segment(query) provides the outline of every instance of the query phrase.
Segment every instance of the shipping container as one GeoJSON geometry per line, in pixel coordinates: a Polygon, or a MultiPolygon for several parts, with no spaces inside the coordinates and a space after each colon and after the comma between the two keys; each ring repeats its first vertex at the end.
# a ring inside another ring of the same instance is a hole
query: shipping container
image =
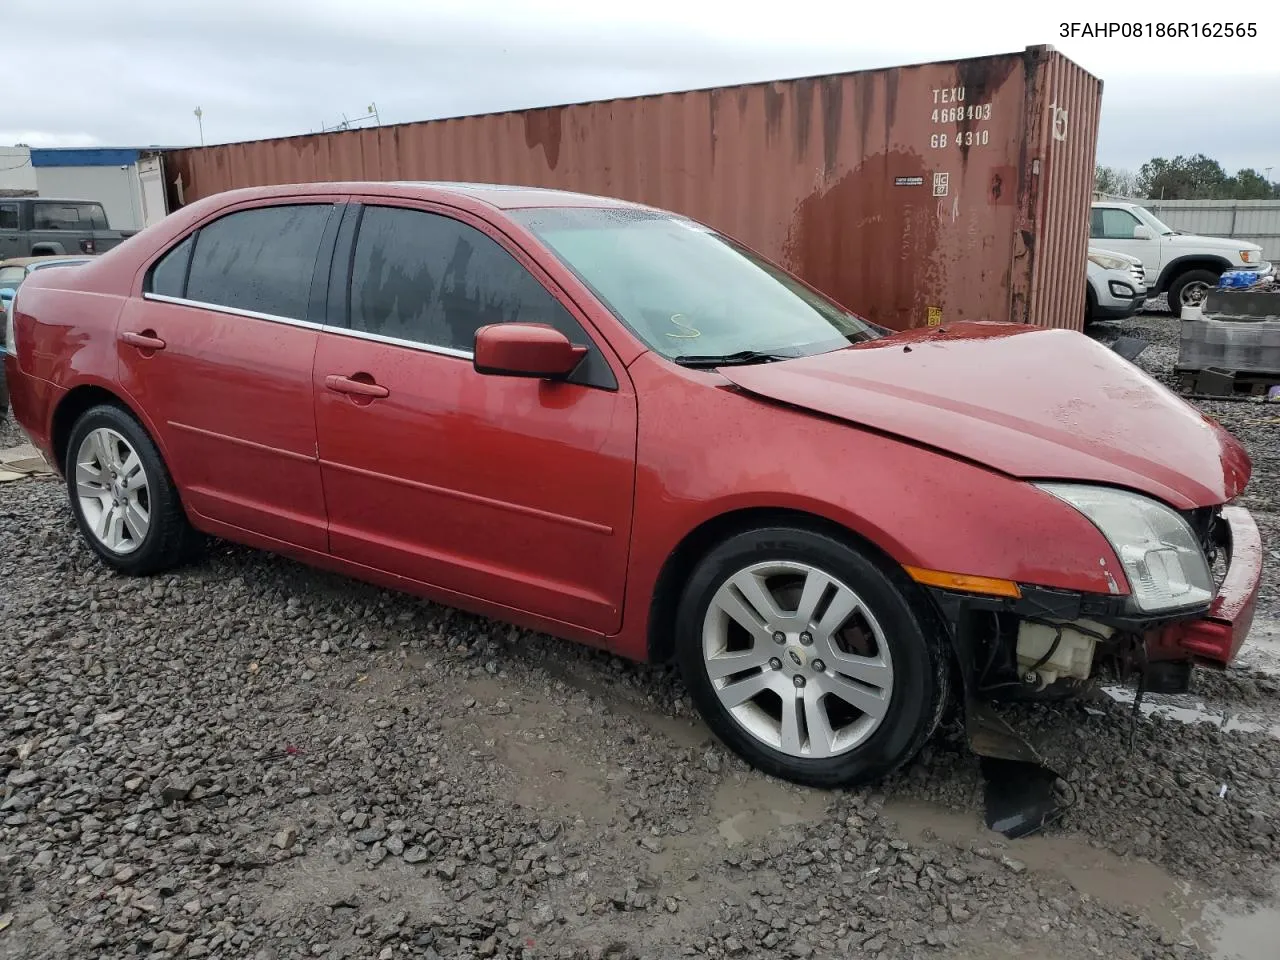
{"type": "Polygon", "coordinates": [[[534,185],[615,196],[680,212],[730,234],[783,263],[818,288],[875,322],[897,329],[968,319],[1005,320],[1079,329],[1083,322],[1088,219],[1102,83],[1048,46],[1017,53],[945,62],[171,151],[165,158],[173,207],[234,187],[329,180],[453,180],[534,185]]]}

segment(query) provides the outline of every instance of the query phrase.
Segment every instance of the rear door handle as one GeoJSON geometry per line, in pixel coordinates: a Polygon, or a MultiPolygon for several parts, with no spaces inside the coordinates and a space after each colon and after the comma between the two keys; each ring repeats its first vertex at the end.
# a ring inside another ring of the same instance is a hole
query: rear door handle
{"type": "Polygon", "coordinates": [[[389,397],[389,390],[385,387],[375,383],[362,381],[339,375],[330,375],[325,378],[325,384],[328,389],[338,392],[362,397],[379,399],[389,397]]]}
{"type": "Polygon", "coordinates": [[[125,343],[143,350],[157,351],[165,349],[167,343],[162,339],[154,335],[154,332],[149,331],[144,333],[128,332],[123,333],[120,339],[125,343]]]}

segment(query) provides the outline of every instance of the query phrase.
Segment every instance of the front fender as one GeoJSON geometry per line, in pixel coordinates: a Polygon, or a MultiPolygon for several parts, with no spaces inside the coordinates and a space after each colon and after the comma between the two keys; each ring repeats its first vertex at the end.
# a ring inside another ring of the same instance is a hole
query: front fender
{"type": "Polygon", "coordinates": [[[649,602],[667,559],[691,531],[720,515],[751,508],[781,508],[813,515],[848,529],[899,564],[1098,594],[1125,592],[1128,582],[1109,542],[1078,511],[1027,482],[900,439],[752,397],[727,387],[689,392],[681,374],[672,374],[649,355],[630,367],[641,402],[633,543],[619,653],[644,656],[649,602]]]}
{"type": "Polygon", "coordinates": [[[1217,269],[1221,271],[1232,269],[1232,265],[1229,260],[1222,256],[1203,254],[1193,254],[1176,258],[1165,265],[1160,275],[1154,290],[1148,292],[1165,292],[1172,283],[1175,277],[1189,269],[1217,269]]]}

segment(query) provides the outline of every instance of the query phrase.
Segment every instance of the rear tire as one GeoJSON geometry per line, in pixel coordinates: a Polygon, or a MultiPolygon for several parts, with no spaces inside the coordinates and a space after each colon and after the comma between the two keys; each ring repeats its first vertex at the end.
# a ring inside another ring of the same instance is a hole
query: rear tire
{"type": "Polygon", "coordinates": [[[1204,294],[1211,288],[1217,285],[1220,274],[1206,269],[1194,269],[1186,272],[1175,278],[1168,291],[1168,302],[1171,313],[1176,318],[1181,318],[1184,306],[1199,306],[1203,304],[1204,294]]]}
{"type": "Polygon", "coordinates": [[[155,444],[134,417],[117,406],[104,404],[90,408],[77,420],[71,432],[65,456],[66,483],[73,513],[86,543],[114,570],[129,575],[145,575],[164,571],[181,563],[189,554],[195,535],[187,520],[176,489],[155,444]]]}
{"type": "Polygon", "coordinates": [[[694,569],[676,613],[676,657],[687,687],[709,727],[730,749],[761,771],[799,784],[828,788],[872,782],[891,773],[914,757],[937,727],[947,703],[951,670],[944,641],[928,615],[919,616],[912,606],[928,602],[905,576],[832,536],[795,527],[777,526],[740,533],[717,545],[694,569]]]}

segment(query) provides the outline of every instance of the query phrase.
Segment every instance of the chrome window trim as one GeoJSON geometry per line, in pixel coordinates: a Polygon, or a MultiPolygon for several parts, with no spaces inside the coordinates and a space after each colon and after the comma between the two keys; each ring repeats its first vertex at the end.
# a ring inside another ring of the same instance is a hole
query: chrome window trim
{"type": "Polygon", "coordinates": [[[475,352],[439,346],[335,326],[322,324],[275,315],[255,312],[227,306],[148,292],[143,295],[144,299],[176,305],[208,310],[229,315],[280,323],[389,345],[409,348],[428,353],[472,361],[475,352]]]}
{"type": "Polygon", "coordinates": [[[430,344],[377,334],[353,330],[349,328],[332,325],[326,325],[323,329],[327,332],[339,335],[388,345],[404,347],[434,354],[462,359],[470,361],[474,359],[474,352],[430,344]]]}
{"type": "Polygon", "coordinates": [[[282,316],[256,312],[228,306],[147,292],[143,294],[143,299],[208,310],[229,315],[280,323],[315,330],[324,329],[322,324],[282,316]]]}

